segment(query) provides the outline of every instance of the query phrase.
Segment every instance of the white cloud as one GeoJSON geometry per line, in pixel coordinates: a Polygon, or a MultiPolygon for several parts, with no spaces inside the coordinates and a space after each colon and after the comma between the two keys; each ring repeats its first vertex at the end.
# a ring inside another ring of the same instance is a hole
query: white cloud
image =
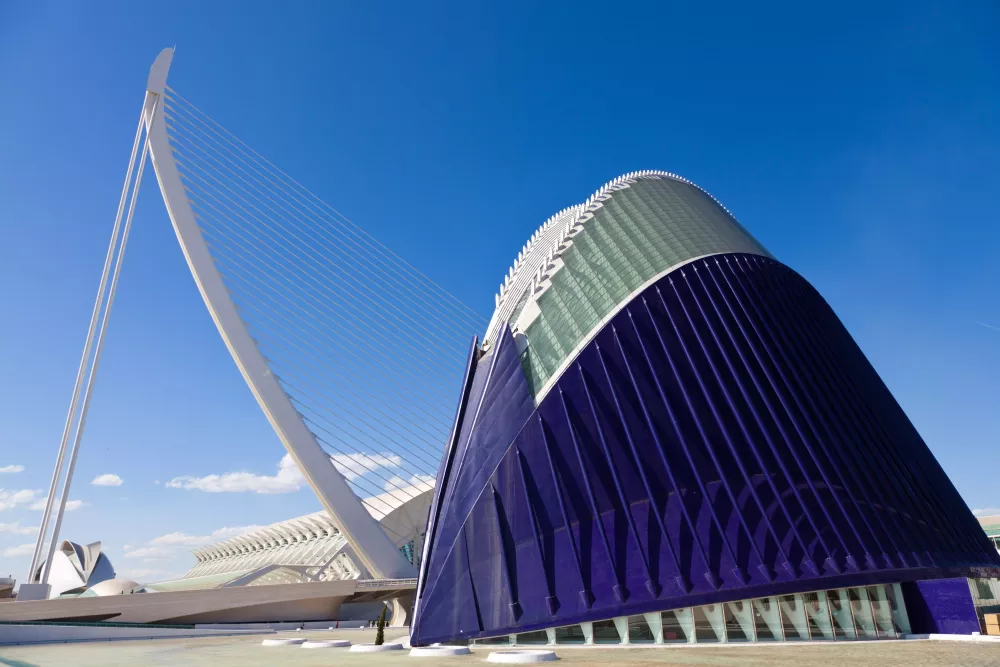
{"type": "MultiPolygon", "coordinates": [[[[166,482],[166,487],[215,493],[238,492],[249,492],[261,494],[277,494],[295,492],[305,484],[305,479],[291,455],[287,454],[280,460],[276,475],[261,475],[249,472],[232,472],[208,475],[203,477],[187,476],[176,477],[166,482]]],[[[375,454],[351,453],[330,455],[331,463],[349,480],[354,480],[370,472],[385,468],[399,467],[402,462],[401,456],[390,454],[375,454]]]]}
{"type": "Polygon", "coordinates": [[[368,472],[376,471],[381,468],[395,468],[401,466],[402,460],[400,456],[391,454],[375,454],[351,453],[349,454],[335,454],[330,457],[335,467],[349,481],[359,478],[368,472]]]}
{"type": "Polygon", "coordinates": [[[8,465],[6,466],[0,467],[0,473],[19,473],[25,470],[24,466],[18,465],[8,465]]]}
{"type": "Polygon", "coordinates": [[[174,551],[167,547],[143,547],[131,550],[125,552],[124,557],[129,558],[156,559],[168,558],[176,555],[174,551]]]}
{"type": "Polygon", "coordinates": [[[166,483],[166,487],[215,493],[230,492],[251,492],[261,494],[272,494],[289,493],[299,490],[304,483],[304,478],[290,455],[286,454],[279,463],[277,473],[271,476],[254,474],[249,472],[232,472],[219,475],[215,474],[202,477],[184,476],[174,478],[166,483]]]}
{"type": "MultiPolygon", "coordinates": [[[[47,501],[47,497],[45,497],[32,503],[29,507],[29,509],[37,511],[43,511],[47,501]]],[[[65,509],[67,511],[73,511],[83,506],[83,501],[79,500],[68,500],[65,509]]],[[[58,511],[58,500],[53,506],[53,512],[58,511]]]]}
{"type": "Polygon", "coordinates": [[[2,555],[5,557],[14,557],[29,556],[33,554],[34,552],[35,545],[31,544],[23,544],[15,547],[10,547],[3,550],[2,555]]]}
{"type": "Polygon", "coordinates": [[[11,509],[16,507],[34,502],[39,491],[27,489],[21,490],[12,490],[0,489],[0,511],[11,509]]]}
{"type": "Polygon", "coordinates": [[[105,473],[94,478],[91,482],[92,485],[99,486],[117,487],[122,485],[123,481],[121,477],[115,474],[105,473]]]}
{"type": "Polygon", "coordinates": [[[12,523],[0,523],[0,533],[7,533],[20,534],[24,535],[37,533],[40,527],[36,526],[21,526],[19,521],[12,523]]]}
{"type": "Polygon", "coordinates": [[[221,541],[259,529],[262,526],[252,525],[247,526],[227,527],[220,528],[209,535],[199,536],[178,532],[166,534],[150,540],[149,545],[168,546],[178,546],[195,548],[221,541]]]}
{"type": "Polygon", "coordinates": [[[392,492],[402,490],[406,491],[412,489],[418,491],[426,491],[432,489],[435,483],[435,478],[431,476],[422,474],[420,475],[412,475],[408,481],[397,475],[389,479],[383,486],[384,490],[388,492],[392,492]]]}
{"type": "Polygon", "coordinates": [[[982,517],[989,516],[1000,515],[1000,508],[994,507],[987,507],[989,508],[973,509],[972,511],[973,515],[977,517],[982,517]]]}

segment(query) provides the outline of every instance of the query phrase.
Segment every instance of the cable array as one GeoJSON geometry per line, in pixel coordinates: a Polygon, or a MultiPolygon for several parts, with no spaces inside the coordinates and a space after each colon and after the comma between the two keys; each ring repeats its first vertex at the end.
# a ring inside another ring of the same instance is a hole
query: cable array
{"type": "Polygon", "coordinates": [[[301,417],[359,497],[376,512],[391,511],[386,495],[402,503],[431,487],[451,424],[456,393],[471,336],[485,327],[485,320],[248,146],[175,91],[167,87],[164,112],[169,140],[182,181],[208,248],[248,331],[301,417]]]}

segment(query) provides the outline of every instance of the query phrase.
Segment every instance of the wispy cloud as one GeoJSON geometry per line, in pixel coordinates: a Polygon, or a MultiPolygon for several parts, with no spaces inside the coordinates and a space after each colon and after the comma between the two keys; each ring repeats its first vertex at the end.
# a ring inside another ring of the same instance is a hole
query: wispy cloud
{"type": "MultiPolygon", "coordinates": [[[[280,494],[298,491],[305,483],[305,478],[290,455],[286,454],[278,463],[276,475],[263,475],[243,471],[209,475],[201,477],[191,476],[178,476],[166,482],[166,487],[217,493],[248,492],[262,494],[280,494]]],[[[370,472],[385,468],[398,468],[402,462],[401,456],[385,453],[367,454],[361,453],[334,454],[329,459],[347,480],[354,480],[370,472]]]]}
{"type": "Polygon", "coordinates": [[[974,321],[974,323],[986,328],[991,329],[995,331],[1000,332],[1000,327],[999,327],[978,321],[974,321]]]}
{"type": "Polygon", "coordinates": [[[973,509],[972,512],[974,516],[978,517],[993,516],[1000,515],[1000,508],[996,507],[986,507],[988,508],[973,509]]]}
{"type": "Polygon", "coordinates": [[[96,486],[117,487],[123,484],[122,478],[116,474],[106,473],[94,478],[91,482],[91,484],[96,486]]]}
{"type": "Polygon", "coordinates": [[[0,511],[12,509],[16,507],[33,503],[37,498],[39,491],[30,489],[14,490],[0,489],[0,511]]]}
{"type": "Polygon", "coordinates": [[[191,535],[180,532],[169,533],[150,540],[149,545],[188,547],[195,548],[221,541],[259,529],[262,526],[254,525],[246,526],[224,527],[212,532],[210,535],[191,535]]]}
{"type": "Polygon", "coordinates": [[[23,544],[15,547],[8,547],[1,552],[4,557],[15,557],[30,556],[34,551],[34,544],[23,544]]]}
{"type": "MultiPolygon", "coordinates": [[[[386,492],[405,491],[413,491],[420,492],[429,490],[433,488],[435,483],[435,478],[428,475],[413,475],[407,480],[397,475],[389,479],[383,486],[386,492]]],[[[399,496],[404,499],[407,496],[399,496]]]]}
{"type": "Polygon", "coordinates": [[[294,492],[300,489],[306,481],[290,455],[286,454],[280,461],[276,475],[260,475],[248,472],[233,472],[209,475],[202,477],[187,476],[175,477],[166,483],[166,487],[201,491],[213,493],[248,492],[263,494],[278,494],[294,492]]]}
{"type": "Polygon", "coordinates": [[[21,526],[19,522],[15,522],[11,523],[0,523],[0,533],[9,533],[25,535],[30,534],[34,534],[38,532],[39,528],[38,526],[21,526]]]}
{"type": "MultiPolygon", "coordinates": [[[[47,501],[47,497],[45,497],[32,503],[29,507],[29,509],[37,511],[43,511],[47,501]]],[[[85,504],[80,500],[68,500],[66,504],[66,511],[73,511],[80,508],[85,504]]],[[[53,506],[54,510],[58,510],[58,499],[53,506]]]]}
{"type": "Polygon", "coordinates": [[[18,465],[8,465],[6,466],[0,467],[0,473],[19,473],[24,471],[24,466],[18,465]]]}
{"type": "Polygon", "coordinates": [[[374,472],[382,468],[398,468],[402,462],[401,456],[386,453],[378,454],[350,453],[331,455],[331,460],[339,472],[348,480],[354,480],[370,472],[374,472]]]}

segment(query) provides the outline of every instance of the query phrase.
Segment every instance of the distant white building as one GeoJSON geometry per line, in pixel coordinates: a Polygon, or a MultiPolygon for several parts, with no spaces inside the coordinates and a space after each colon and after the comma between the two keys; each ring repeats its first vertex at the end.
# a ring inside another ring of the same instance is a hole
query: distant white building
{"type": "MultiPolygon", "coordinates": [[[[115,578],[115,571],[110,561],[101,549],[102,545],[99,541],[84,546],[64,539],[54,553],[52,565],[47,582],[51,587],[49,595],[50,599],[61,595],[80,594],[96,584],[115,578]]],[[[45,568],[45,560],[33,572],[33,581],[40,581],[45,568]]]]}
{"type": "MultiPolygon", "coordinates": [[[[180,590],[221,586],[262,585],[368,578],[369,574],[356,556],[339,528],[324,510],[281,522],[195,550],[196,564],[179,580],[146,585],[149,590],[180,590]]],[[[404,488],[405,493],[386,493],[367,500],[365,505],[371,515],[377,520],[392,542],[412,564],[417,565],[422,552],[428,512],[434,491],[429,484],[404,488]]]]}

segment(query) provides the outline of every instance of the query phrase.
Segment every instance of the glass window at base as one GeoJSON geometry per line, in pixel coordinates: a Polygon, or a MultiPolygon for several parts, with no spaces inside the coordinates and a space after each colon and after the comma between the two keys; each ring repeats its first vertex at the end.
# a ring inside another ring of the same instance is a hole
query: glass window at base
{"type": "Polygon", "coordinates": [[[543,630],[539,631],[524,633],[519,633],[517,636],[517,645],[545,645],[549,643],[547,633],[543,630]]]}
{"type": "Polygon", "coordinates": [[[583,644],[587,642],[581,625],[573,625],[571,626],[559,627],[555,629],[555,638],[556,644],[583,644]]]}
{"type": "Polygon", "coordinates": [[[612,619],[605,621],[595,621],[593,624],[593,642],[596,644],[617,644],[621,643],[622,639],[619,633],[616,625],[612,619]]]}
{"type": "Polygon", "coordinates": [[[654,643],[655,637],[653,631],[644,615],[637,615],[628,617],[628,630],[629,642],[633,644],[654,643]]]}

